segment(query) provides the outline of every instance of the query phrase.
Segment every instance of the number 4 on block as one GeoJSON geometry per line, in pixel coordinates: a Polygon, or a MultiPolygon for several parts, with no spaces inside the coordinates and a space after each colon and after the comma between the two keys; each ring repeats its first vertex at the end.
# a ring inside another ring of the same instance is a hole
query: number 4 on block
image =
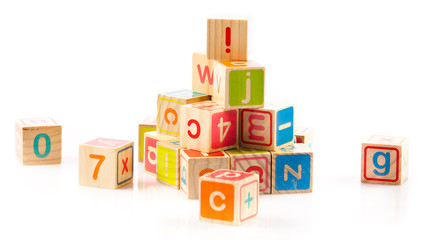
{"type": "Polygon", "coordinates": [[[79,181],[80,185],[114,189],[121,187],[132,182],[133,178],[133,171],[134,143],[130,141],[102,138],[98,138],[80,145],[79,150],[79,181]]]}

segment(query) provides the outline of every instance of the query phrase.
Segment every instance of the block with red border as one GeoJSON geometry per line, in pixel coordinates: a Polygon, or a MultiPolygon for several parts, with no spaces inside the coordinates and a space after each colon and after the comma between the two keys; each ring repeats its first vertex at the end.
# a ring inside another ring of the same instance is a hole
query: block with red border
{"type": "Polygon", "coordinates": [[[188,199],[199,199],[199,179],[200,177],[219,169],[230,169],[230,157],[223,151],[211,153],[200,152],[200,151],[190,149],[181,150],[180,163],[181,172],[180,175],[180,187],[183,192],[187,195],[188,199]]]}
{"type": "Polygon", "coordinates": [[[373,135],[366,142],[362,143],[361,166],[361,182],[366,183],[375,183],[397,185],[404,183],[408,175],[408,154],[409,142],[407,138],[400,137],[373,135]]]}
{"type": "Polygon", "coordinates": [[[238,143],[238,110],[235,109],[225,110],[216,103],[212,101],[205,101],[181,106],[181,133],[180,137],[181,145],[184,148],[193,149],[204,152],[215,152],[235,148],[238,143]]]}
{"type": "Polygon", "coordinates": [[[259,177],[257,174],[230,170],[218,170],[200,178],[200,220],[217,223],[220,223],[232,225],[239,225],[253,219],[257,216],[258,212],[259,184],[259,177]]]}
{"type": "Polygon", "coordinates": [[[61,163],[62,141],[62,127],[56,121],[51,118],[27,118],[15,120],[15,144],[16,156],[21,160],[24,165],[58,164],[61,163]]]}
{"type": "Polygon", "coordinates": [[[210,100],[210,96],[202,93],[194,92],[190,90],[177,90],[179,91],[170,92],[162,94],[158,94],[157,105],[157,132],[175,137],[179,137],[180,131],[180,110],[182,105],[189,104],[196,102],[210,100]]]}
{"type": "Polygon", "coordinates": [[[225,151],[230,155],[231,161],[231,170],[242,171],[255,173],[259,175],[259,194],[271,194],[271,155],[269,151],[264,151],[260,150],[239,148],[225,151]]]}
{"type": "Polygon", "coordinates": [[[156,131],[157,120],[156,117],[147,117],[139,124],[138,129],[138,142],[139,140],[138,149],[138,160],[139,162],[143,162],[144,160],[144,143],[145,139],[144,134],[147,132],[156,131]]]}
{"type": "Polygon", "coordinates": [[[313,145],[313,130],[312,128],[300,127],[295,127],[294,132],[295,139],[295,143],[302,143],[304,144],[311,149],[312,149],[313,145]]]}
{"type": "Polygon", "coordinates": [[[178,138],[167,135],[161,134],[155,131],[151,131],[153,132],[146,132],[144,135],[144,150],[143,152],[145,160],[143,164],[144,164],[144,170],[148,173],[156,176],[157,174],[157,142],[162,141],[167,142],[176,141],[179,139],[178,138]]]}
{"type": "Polygon", "coordinates": [[[133,141],[104,138],[97,138],[79,145],[79,185],[105,188],[116,189],[133,182],[134,143],[133,141]]]}
{"type": "Polygon", "coordinates": [[[264,108],[256,109],[240,109],[240,127],[239,136],[240,146],[247,148],[272,151],[277,150],[287,145],[292,145],[294,140],[294,109],[293,105],[285,104],[267,104],[264,108]]]}

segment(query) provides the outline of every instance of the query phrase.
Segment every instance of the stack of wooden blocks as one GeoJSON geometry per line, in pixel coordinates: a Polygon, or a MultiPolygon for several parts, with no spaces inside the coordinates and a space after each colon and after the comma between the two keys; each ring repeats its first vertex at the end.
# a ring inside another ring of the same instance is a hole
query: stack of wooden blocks
{"type": "Polygon", "coordinates": [[[254,61],[247,60],[247,20],[207,19],[207,53],[193,53],[193,90],[182,90],[157,95],[157,122],[149,124],[150,119],[140,125],[140,153],[140,161],[144,160],[145,171],[156,176],[158,181],[174,188],[182,190],[189,199],[201,199],[201,219],[205,220],[230,224],[238,224],[254,218],[258,212],[258,194],[285,193],[303,193],[312,191],[313,155],[311,149],[311,129],[301,129],[298,136],[294,137],[294,107],[290,104],[264,104],[264,66],[254,61]],[[155,127],[156,131],[147,130],[155,127]],[[226,187],[231,186],[232,191],[226,187]]]}

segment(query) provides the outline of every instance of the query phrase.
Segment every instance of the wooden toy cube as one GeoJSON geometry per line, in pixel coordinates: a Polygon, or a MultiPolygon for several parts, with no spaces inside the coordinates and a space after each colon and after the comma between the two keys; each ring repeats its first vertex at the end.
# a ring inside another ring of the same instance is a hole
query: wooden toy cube
{"type": "Polygon", "coordinates": [[[179,139],[178,138],[158,133],[155,131],[151,131],[153,132],[146,132],[144,135],[144,156],[146,160],[145,162],[144,160],[144,170],[148,173],[157,176],[157,142],[162,141],[176,141],[179,139]]]}
{"type": "Polygon", "coordinates": [[[409,142],[406,138],[402,137],[380,136],[376,135],[370,137],[366,142],[362,143],[361,182],[366,183],[375,183],[397,185],[404,183],[408,175],[408,154],[409,142]]]}
{"type": "Polygon", "coordinates": [[[180,113],[180,109],[182,105],[206,100],[210,100],[210,96],[200,93],[194,92],[190,90],[179,90],[181,91],[170,92],[163,94],[158,94],[158,100],[157,105],[158,109],[157,122],[157,132],[177,137],[179,137],[180,132],[180,125],[179,127],[180,119],[179,117],[180,113]]]}
{"type": "Polygon", "coordinates": [[[126,140],[122,140],[103,138],[96,138],[79,146],[79,185],[105,188],[112,189],[116,189],[133,182],[134,142],[126,140]]]}
{"type": "Polygon", "coordinates": [[[241,172],[229,170],[218,170],[200,178],[200,220],[211,222],[228,224],[231,225],[239,225],[255,218],[258,214],[259,180],[259,176],[253,173],[241,172]]]}
{"type": "Polygon", "coordinates": [[[199,199],[199,178],[204,175],[220,169],[230,169],[230,157],[223,151],[211,153],[206,153],[195,150],[189,149],[184,149],[186,150],[181,150],[180,163],[181,172],[180,183],[181,190],[187,195],[188,199],[199,199]]]}
{"type": "Polygon", "coordinates": [[[144,134],[147,132],[156,131],[156,126],[157,118],[155,117],[147,117],[149,118],[145,118],[141,124],[139,124],[138,130],[139,149],[138,158],[139,162],[143,162],[144,160],[144,138],[145,140],[144,134]]]}
{"type": "Polygon", "coordinates": [[[305,193],[312,192],[313,183],[312,179],[313,173],[313,152],[304,144],[296,144],[294,145],[288,146],[277,151],[271,152],[272,156],[272,193],[305,193]]]}
{"type": "Polygon", "coordinates": [[[202,53],[193,53],[192,62],[192,90],[195,92],[203,93],[208,95],[212,95],[213,87],[214,72],[213,63],[214,61],[207,58],[206,54],[202,53]]]}
{"type": "Polygon", "coordinates": [[[271,159],[271,155],[269,151],[263,151],[251,149],[246,149],[241,148],[225,151],[229,155],[231,159],[231,170],[250,172],[255,173],[259,175],[259,194],[271,194],[271,166],[272,162],[271,159]]]}
{"type": "Polygon", "coordinates": [[[235,109],[225,110],[212,101],[205,101],[192,104],[181,106],[181,134],[180,138],[182,147],[197,150],[204,152],[215,152],[227,149],[231,149],[236,147],[238,143],[238,110],[235,109]]]}
{"type": "Polygon", "coordinates": [[[222,107],[226,109],[247,108],[261,108],[264,104],[264,67],[253,61],[214,61],[214,80],[212,100],[219,104],[222,107]]]}
{"type": "Polygon", "coordinates": [[[52,118],[28,118],[26,119],[20,119],[15,121],[16,139],[16,155],[21,160],[24,165],[53,164],[57,164],[61,163],[62,126],[56,123],[52,118]]]}
{"type": "Polygon", "coordinates": [[[294,136],[294,109],[293,105],[279,104],[269,104],[261,109],[240,109],[240,146],[247,148],[250,148],[264,150],[271,150],[269,151],[277,150],[287,145],[293,144],[294,136]]]}
{"type": "Polygon", "coordinates": [[[222,60],[247,60],[247,26],[248,24],[247,20],[218,19],[208,19],[207,24],[207,55],[209,59],[222,60]]]}
{"type": "Polygon", "coordinates": [[[157,144],[157,158],[158,156],[157,165],[157,181],[171,187],[175,188],[179,190],[180,188],[180,145],[179,141],[172,141],[168,142],[158,141],[157,144]]]}
{"type": "Polygon", "coordinates": [[[312,149],[313,139],[313,129],[311,128],[299,127],[295,127],[294,132],[295,139],[295,143],[302,143],[306,145],[307,145],[308,148],[312,149]]]}

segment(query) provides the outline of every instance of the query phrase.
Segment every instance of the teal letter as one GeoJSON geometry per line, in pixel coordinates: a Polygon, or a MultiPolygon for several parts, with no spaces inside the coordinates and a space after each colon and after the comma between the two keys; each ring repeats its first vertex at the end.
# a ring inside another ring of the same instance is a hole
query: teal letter
{"type": "Polygon", "coordinates": [[[51,142],[49,136],[43,133],[42,133],[40,134],[39,134],[35,137],[33,147],[35,155],[40,158],[44,158],[48,156],[50,152],[51,148],[51,142]],[[44,154],[40,154],[39,149],[39,141],[41,137],[45,138],[46,143],[46,147],[45,152],[44,154]]]}
{"type": "Polygon", "coordinates": [[[376,169],[373,171],[376,175],[383,176],[388,175],[390,170],[390,153],[376,152],[373,157],[373,163],[375,167],[379,169],[384,169],[384,172],[381,173],[376,170],[376,169]],[[385,162],[384,165],[380,165],[378,164],[378,160],[379,156],[383,156],[385,158],[385,162]]]}

